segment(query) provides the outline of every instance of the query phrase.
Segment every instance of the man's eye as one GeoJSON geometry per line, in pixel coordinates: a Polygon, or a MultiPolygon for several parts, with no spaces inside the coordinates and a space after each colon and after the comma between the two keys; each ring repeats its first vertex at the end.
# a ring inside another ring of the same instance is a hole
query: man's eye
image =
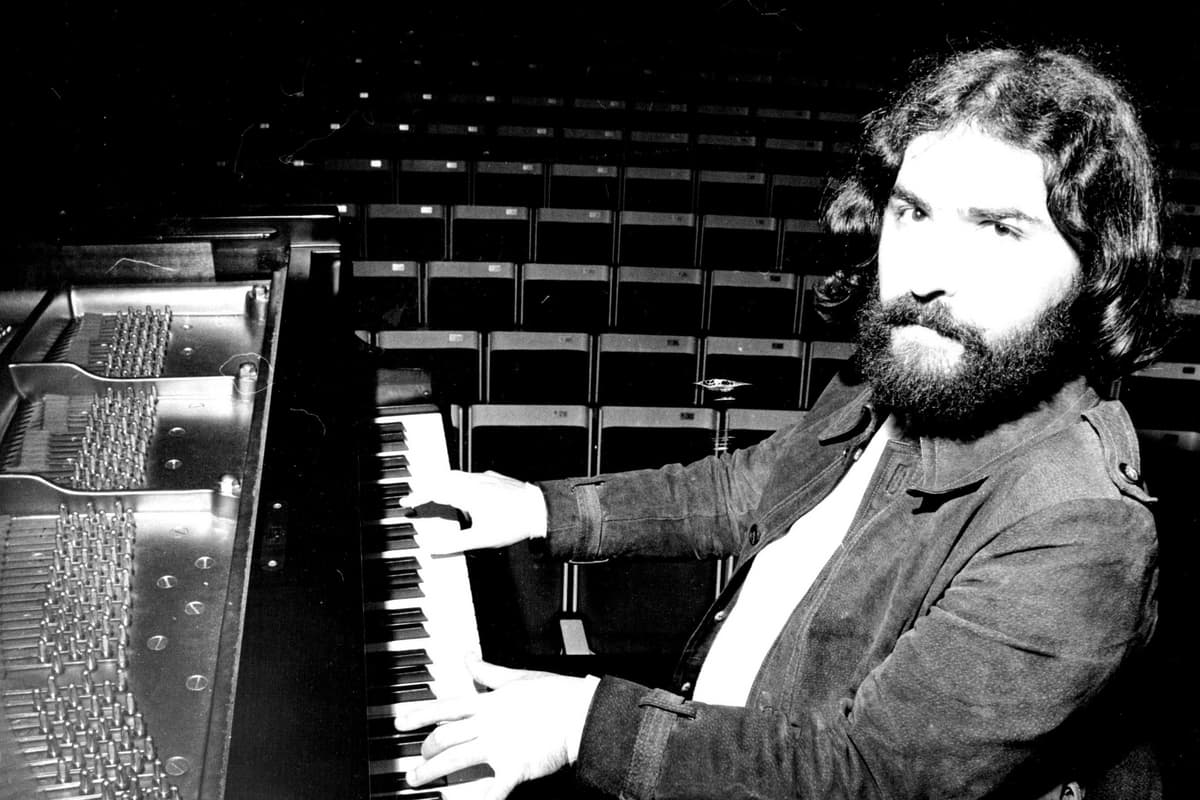
{"type": "Polygon", "coordinates": [[[922,209],[912,206],[903,206],[897,209],[897,218],[902,219],[907,218],[918,222],[927,218],[927,213],[922,209]]]}
{"type": "Polygon", "coordinates": [[[1002,222],[994,221],[986,223],[997,236],[1006,237],[1019,238],[1019,232],[1010,226],[1002,222]]]}

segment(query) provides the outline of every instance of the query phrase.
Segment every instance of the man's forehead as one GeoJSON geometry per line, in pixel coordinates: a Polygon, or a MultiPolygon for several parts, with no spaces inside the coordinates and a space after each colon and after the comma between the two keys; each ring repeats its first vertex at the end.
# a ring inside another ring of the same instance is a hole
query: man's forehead
{"type": "Polygon", "coordinates": [[[1031,213],[1044,210],[1046,205],[1045,163],[1040,155],[1031,150],[1020,148],[970,125],[959,125],[948,130],[925,133],[914,138],[906,148],[895,185],[908,193],[935,202],[943,202],[965,207],[1021,207],[1031,213]]]}

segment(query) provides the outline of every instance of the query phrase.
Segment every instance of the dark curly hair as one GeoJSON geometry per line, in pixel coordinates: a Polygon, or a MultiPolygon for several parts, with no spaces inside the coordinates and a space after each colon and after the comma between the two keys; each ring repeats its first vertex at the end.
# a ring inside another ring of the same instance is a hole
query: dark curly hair
{"type": "Polygon", "coordinates": [[[1161,243],[1158,177],[1151,149],[1136,112],[1120,87],[1081,57],[1054,50],[989,49],[954,55],[919,79],[890,106],[870,115],[854,166],[846,177],[831,183],[823,209],[824,219],[849,264],[839,269],[822,288],[818,300],[823,314],[832,319],[858,309],[874,285],[875,259],[882,215],[908,144],[919,135],[969,123],[1009,144],[1038,153],[1046,164],[1047,203],[1052,220],[1079,257],[1082,267],[1080,304],[1082,329],[1095,337],[1094,358],[1086,370],[1096,379],[1111,379],[1141,367],[1159,356],[1170,328],[1170,300],[1166,295],[1161,243]]]}

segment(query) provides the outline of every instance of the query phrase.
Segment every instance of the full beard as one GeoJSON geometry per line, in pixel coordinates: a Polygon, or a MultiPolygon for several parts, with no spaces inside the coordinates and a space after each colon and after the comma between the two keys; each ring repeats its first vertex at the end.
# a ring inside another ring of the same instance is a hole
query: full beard
{"type": "Polygon", "coordinates": [[[877,402],[896,414],[909,433],[963,440],[975,439],[1004,423],[1019,418],[1050,398],[1068,381],[1083,374],[1086,357],[1076,318],[1076,291],[1041,313],[1031,324],[989,344],[979,328],[957,321],[941,302],[921,303],[906,295],[882,305],[875,292],[858,314],[858,367],[872,387],[877,402]],[[952,364],[919,334],[898,347],[894,335],[898,327],[920,325],[945,338],[949,349],[957,350],[951,342],[956,342],[963,348],[952,364]]]}

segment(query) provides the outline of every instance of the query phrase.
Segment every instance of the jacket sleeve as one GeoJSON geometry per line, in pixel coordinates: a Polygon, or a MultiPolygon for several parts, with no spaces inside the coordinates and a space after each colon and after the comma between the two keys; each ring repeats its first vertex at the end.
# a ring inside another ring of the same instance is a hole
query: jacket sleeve
{"type": "Polygon", "coordinates": [[[995,789],[1054,731],[1085,708],[1150,635],[1155,615],[1156,553],[1152,519],[1143,507],[1117,500],[1064,502],[1025,517],[1000,533],[961,570],[944,595],[899,638],[894,649],[853,692],[822,707],[800,709],[787,716],[779,710],[704,705],[618,679],[604,678],[593,700],[576,768],[582,782],[605,793],[626,798],[681,798],[727,800],[734,797],[863,798],[982,797],[995,789]]]}
{"type": "Polygon", "coordinates": [[[672,464],[661,468],[539,483],[547,503],[548,519],[547,551],[553,557],[587,561],[628,556],[657,558],[718,557],[738,553],[747,517],[755,508],[780,448],[787,446],[798,426],[782,429],[756,445],[701,460],[688,465],[672,464]]]}

